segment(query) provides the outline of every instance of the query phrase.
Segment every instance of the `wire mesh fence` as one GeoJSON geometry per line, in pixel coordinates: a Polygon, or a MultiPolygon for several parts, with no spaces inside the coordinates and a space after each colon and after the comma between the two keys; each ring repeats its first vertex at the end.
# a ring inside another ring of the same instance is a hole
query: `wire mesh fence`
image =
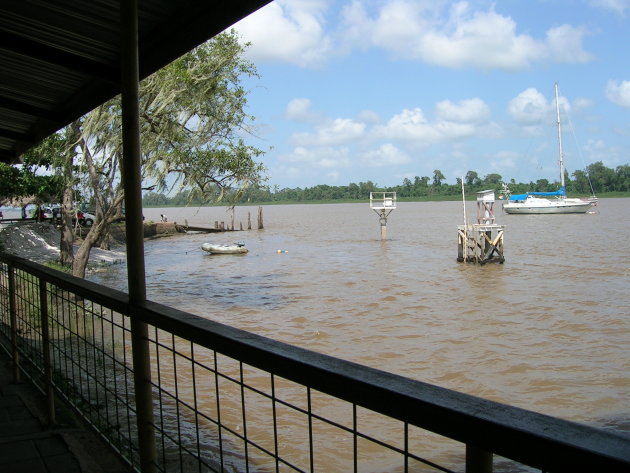
{"type": "Polygon", "coordinates": [[[152,433],[156,444],[155,470],[166,472],[337,472],[530,471],[526,464],[563,471],[575,465],[593,465],[619,471],[630,466],[630,439],[439,388],[276,342],[150,302],[137,306],[131,305],[126,295],[0,253],[0,342],[26,376],[45,392],[55,391],[96,429],[107,442],[138,471],[141,467],[137,398],[134,369],[132,317],[146,323],[150,379],[146,379],[152,400],[152,433]],[[548,437],[549,428],[560,433],[559,426],[569,433],[548,437]],[[518,463],[487,452],[497,452],[522,462],[518,463]],[[590,434],[588,443],[576,438],[590,434]]]}

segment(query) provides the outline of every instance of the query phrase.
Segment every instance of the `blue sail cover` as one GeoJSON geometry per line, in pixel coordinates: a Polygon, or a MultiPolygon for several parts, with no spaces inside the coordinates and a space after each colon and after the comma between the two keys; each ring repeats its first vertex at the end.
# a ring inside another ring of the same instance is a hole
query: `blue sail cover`
{"type": "Polygon", "coordinates": [[[559,190],[551,192],[528,192],[525,194],[515,194],[510,196],[509,200],[513,200],[518,201],[526,199],[528,195],[543,196],[566,196],[565,187],[561,187],[559,190]]]}

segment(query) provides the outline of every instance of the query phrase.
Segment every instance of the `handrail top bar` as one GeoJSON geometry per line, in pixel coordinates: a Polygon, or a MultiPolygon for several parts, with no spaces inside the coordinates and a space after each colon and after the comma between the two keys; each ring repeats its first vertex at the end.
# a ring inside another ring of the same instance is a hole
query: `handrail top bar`
{"type": "Polygon", "coordinates": [[[597,467],[606,471],[627,471],[630,467],[630,437],[458,392],[284,343],[150,301],[131,306],[126,293],[74,277],[12,255],[0,252],[0,260],[120,313],[133,317],[204,347],[234,358],[247,364],[347,401],[487,451],[491,451],[534,467],[557,471],[573,471],[597,467]]]}

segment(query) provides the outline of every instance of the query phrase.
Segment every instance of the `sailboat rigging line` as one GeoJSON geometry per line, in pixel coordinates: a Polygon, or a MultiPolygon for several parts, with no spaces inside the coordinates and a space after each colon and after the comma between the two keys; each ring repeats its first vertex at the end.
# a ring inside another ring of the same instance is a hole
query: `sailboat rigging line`
{"type": "Polygon", "coordinates": [[[565,115],[567,119],[570,132],[574,142],[577,152],[584,167],[586,176],[588,181],[592,196],[595,196],[595,194],[591,179],[586,165],[585,160],[578,142],[571,118],[567,110],[565,110],[565,115]]]}

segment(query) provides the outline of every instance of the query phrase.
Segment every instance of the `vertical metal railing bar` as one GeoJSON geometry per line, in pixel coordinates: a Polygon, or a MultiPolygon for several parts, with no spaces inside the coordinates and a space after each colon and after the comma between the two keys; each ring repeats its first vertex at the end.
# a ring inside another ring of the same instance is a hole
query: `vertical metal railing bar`
{"type": "Polygon", "coordinates": [[[47,404],[47,413],[49,426],[56,423],[55,413],[54,392],[53,387],[50,345],[49,318],[46,282],[42,279],[39,280],[40,298],[40,308],[43,358],[44,370],[44,382],[47,404]]]}
{"type": "MultiPolygon", "coordinates": [[[[175,335],[171,335],[171,348],[172,356],[173,374],[174,392],[176,413],[177,435],[177,442],[179,454],[180,467],[183,472],[184,459],[183,451],[183,445],[181,431],[181,415],[180,408],[179,385],[177,373],[178,373],[177,365],[177,361],[176,340],[175,335]]],[[[157,341],[157,332],[156,334],[156,343],[157,341]]],[[[157,345],[159,351],[159,342],[157,345]]]]}
{"type": "Polygon", "coordinates": [[[222,431],[223,428],[221,418],[220,393],[220,389],[219,382],[217,352],[213,351],[215,385],[217,416],[218,436],[219,448],[220,464],[222,473],[225,469],[224,460],[224,455],[222,431]]]}
{"type": "Polygon", "coordinates": [[[131,462],[134,468],[138,468],[138,460],[134,454],[135,448],[134,450],[133,438],[131,429],[132,421],[131,416],[132,410],[129,401],[132,397],[129,392],[129,361],[127,356],[127,352],[128,336],[127,338],[128,329],[126,326],[127,317],[123,315],[122,320],[122,329],[123,341],[122,345],[123,355],[123,367],[125,390],[125,398],[126,404],[125,408],[126,414],[127,440],[131,462]]]}
{"type": "MultiPolygon", "coordinates": [[[[114,320],[114,313],[110,308],[108,312],[110,320],[108,320],[111,331],[110,337],[112,346],[111,360],[112,366],[113,392],[114,400],[114,415],[116,420],[116,424],[119,426],[116,430],[117,444],[121,451],[123,451],[122,430],[120,427],[120,420],[121,418],[120,407],[118,375],[118,366],[117,359],[115,329],[114,320]]],[[[106,333],[104,329],[102,333],[106,333]]]]}
{"type": "Polygon", "coordinates": [[[195,428],[196,452],[198,460],[198,472],[202,473],[202,464],[203,464],[201,451],[200,438],[199,411],[197,395],[196,363],[195,358],[194,344],[191,340],[190,345],[191,372],[193,396],[194,416],[195,428]]]}
{"type": "Polygon", "coordinates": [[[314,456],[313,433],[313,426],[312,407],[312,403],[311,388],[307,386],[307,406],[308,428],[309,450],[309,462],[310,472],[313,473],[314,471],[314,456]]]}
{"type": "Polygon", "coordinates": [[[275,387],[275,375],[270,372],[271,384],[272,407],[273,427],[274,455],[275,461],[276,473],[279,473],[279,460],[278,437],[277,414],[276,396],[275,387]]]}
{"type": "Polygon", "coordinates": [[[404,424],[404,428],[405,432],[404,431],[405,439],[405,473],[409,473],[409,425],[406,421],[404,424]]]}
{"type": "Polygon", "coordinates": [[[250,462],[248,445],[249,441],[247,434],[246,410],[245,397],[245,385],[243,371],[243,362],[239,360],[239,381],[241,396],[241,409],[243,429],[243,435],[245,458],[245,463],[246,473],[249,473],[249,464],[250,462]]]}
{"type": "Polygon", "coordinates": [[[80,400],[86,399],[84,392],[84,384],[81,380],[81,368],[83,364],[81,357],[81,337],[79,332],[80,323],[76,297],[73,297],[73,304],[74,326],[74,336],[75,342],[70,344],[72,348],[73,346],[77,355],[72,357],[72,366],[73,384],[79,388],[80,400]],[[77,381],[77,375],[79,379],[77,381]]]}
{"type": "Polygon", "coordinates": [[[79,367],[79,372],[82,378],[85,377],[85,381],[82,380],[82,384],[86,384],[87,397],[84,399],[88,400],[87,404],[88,418],[92,424],[93,423],[94,411],[91,400],[92,398],[92,388],[90,380],[90,372],[86,369],[81,369],[81,366],[87,367],[90,363],[89,354],[88,330],[87,315],[85,307],[85,299],[81,298],[79,303],[77,303],[77,316],[80,315],[83,329],[82,328],[83,333],[78,340],[83,349],[83,353],[85,362],[79,367]]]}
{"type": "Polygon", "coordinates": [[[358,447],[357,424],[357,407],[356,403],[352,403],[352,419],[353,425],[352,429],[353,437],[353,463],[354,473],[358,473],[358,447]]]}
{"type": "Polygon", "coordinates": [[[60,388],[68,400],[69,393],[64,388],[67,380],[69,380],[68,369],[68,358],[67,350],[68,346],[67,325],[66,321],[68,304],[65,290],[57,290],[58,296],[61,302],[62,311],[57,311],[56,328],[57,364],[57,368],[60,388]]]}
{"type": "MultiPolygon", "coordinates": [[[[108,375],[110,371],[107,367],[108,357],[107,348],[106,350],[107,345],[105,341],[105,327],[104,323],[105,315],[105,308],[101,305],[99,305],[99,316],[98,318],[99,322],[100,344],[103,350],[101,358],[102,361],[101,368],[103,375],[103,391],[104,413],[105,421],[108,427],[112,425],[109,402],[109,389],[108,375]]],[[[107,438],[110,445],[112,445],[114,433],[109,428],[110,434],[107,438]]],[[[112,364],[112,370],[113,368],[113,362],[112,364]]]]}
{"type": "MultiPolygon", "coordinates": [[[[160,430],[159,441],[161,445],[161,453],[163,470],[166,470],[167,459],[166,456],[166,438],[164,434],[165,430],[164,410],[163,393],[161,386],[162,382],[161,359],[159,345],[155,342],[155,364],[157,379],[156,381],[158,389],[157,390],[159,410],[159,428],[160,430]]],[[[158,334],[158,329],[154,325],[153,329],[154,335],[154,340],[157,340],[158,334]]]]}
{"type": "MultiPolygon", "coordinates": [[[[95,338],[96,334],[95,325],[95,319],[94,304],[90,302],[89,319],[90,333],[86,335],[89,339],[89,350],[85,350],[90,352],[92,369],[91,377],[93,381],[88,385],[93,385],[94,396],[96,400],[94,408],[94,417],[98,425],[100,426],[102,421],[101,414],[102,416],[100,399],[101,393],[101,381],[99,378],[99,373],[97,367],[97,361],[99,357],[95,338]]],[[[83,304],[85,310],[86,303],[84,299],[83,304]]],[[[103,427],[99,427],[100,430],[103,427]]]]}
{"type": "Polygon", "coordinates": [[[19,357],[17,335],[17,300],[15,274],[15,269],[14,265],[9,263],[8,265],[9,295],[10,327],[11,335],[11,345],[13,380],[16,384],[20,381],[19,368],[19,357]]]}
{"type": "Polygon", "coordinates": [[[51,363],[55,371],[55,375],[53,378],[53,383],[60,391],[59,381],[61,361],[61,356],[59,342],[61,338],[60,335],[60,306],[62,306],[59,302],[60,297],[59,294],[60,290],[58,286],[54,285],[50,285],[51,301],[55,302],[49,310],[50,326],[52,333],[50,340],[52,355],[51,363]]]}

